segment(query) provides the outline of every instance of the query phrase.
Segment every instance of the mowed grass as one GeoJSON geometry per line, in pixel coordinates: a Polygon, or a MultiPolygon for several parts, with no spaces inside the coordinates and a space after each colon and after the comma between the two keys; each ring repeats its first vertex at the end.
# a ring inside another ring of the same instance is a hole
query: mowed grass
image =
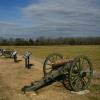
{"type": "Polygon", "coordinates": [[[90,58],[91,61],[93,65],[94,70],[95,69],[99,69],[100,71],[100,45],[90,45],[74,46],[63,46],[59,45],[61,46],[1,46],[0,48],[8,48],[17,50],[19,54],[23,54],[25,51],[29,51],[32,52],[33,56],[41,58],[44,58],[48,55],[52,53],[59,53],[63,55],[64,57],[69,58],[73,58],[80,55],[84,55],[90,58]]]}

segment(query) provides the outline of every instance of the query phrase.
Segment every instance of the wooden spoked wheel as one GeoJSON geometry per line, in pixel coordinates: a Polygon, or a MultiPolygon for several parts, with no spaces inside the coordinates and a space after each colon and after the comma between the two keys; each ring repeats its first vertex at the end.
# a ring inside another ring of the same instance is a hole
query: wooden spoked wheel
{"type": "Polygon", "coordinates": [[[90,84],[93,73],[92,65],[89,59],[85,56],[78,56],[80,57],[76,57],[71,65],[69,73],[69,82],[70,86],[73,91],[80,91],[85,89],[88,88],[89,84],[90,84]]]}
{"type": "Polygon", "coordinates": [[[53,64],[58,60],[64,59],[63,58],[63,56],[62,55],[57,53],[52,53],[54,54],[50,54],[49,57],[48,55],[44,62],[43,67],[44,76],[50,73],[51,71],[52,73],[53,67],[52,69],[52,64],[53,64]]]}

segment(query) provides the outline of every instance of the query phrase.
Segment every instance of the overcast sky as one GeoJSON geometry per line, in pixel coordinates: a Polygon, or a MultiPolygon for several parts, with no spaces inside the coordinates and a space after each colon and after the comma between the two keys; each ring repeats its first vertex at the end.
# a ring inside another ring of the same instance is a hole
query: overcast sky
{"type": "Polygon", "coordinates": [[[40,36],[51,37],[61,37],[59,36],[66,37],[70,37],[75,36],[73,37],[82,36],[86,37],[89,36],[100,36],[100,0],[0,0],[0,37],[31,37],[35,38],[40,36]]]}

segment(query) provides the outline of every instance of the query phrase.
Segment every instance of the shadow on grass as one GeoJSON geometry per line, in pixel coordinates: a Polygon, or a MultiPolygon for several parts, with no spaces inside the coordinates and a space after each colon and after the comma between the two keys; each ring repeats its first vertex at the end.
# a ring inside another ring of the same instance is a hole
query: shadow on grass
{"type": "Polygon", "coordinates": [[[29,69],[33,68],[31,67],[35,65],[34,64],[30,64],[26,67],[25,68],[29,69]]]}
{"type": "Polygon", "coordinates": [[[17,60],[16,63],[18,63],[22,61],[23,60],[17,60]]]}

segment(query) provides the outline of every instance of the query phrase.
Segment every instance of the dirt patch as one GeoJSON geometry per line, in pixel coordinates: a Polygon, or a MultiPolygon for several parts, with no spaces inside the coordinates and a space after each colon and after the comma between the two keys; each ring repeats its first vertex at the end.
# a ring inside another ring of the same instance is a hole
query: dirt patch
{"type": "Polygon", "coordinates": [[[24,64],[24,60],[21,55],[20,57],[19,55],[18,59],[22,61],[19,61],[21,62],[15,63],[14,62],[12,59],[0,58],[0,100],[81,100],[79,99],[84,100],[89,100],[87,96],[88,94],[80,96],[79,95],[71,94],[70,91],[65,89],[61,83],[57,82],[49,86],[45,87],[41,89],[36,92],[38,94],[34,96],[33,96],[31,91],[31,94],[23,94],[23,91],[22,93],[21,88],[25,85],[30,84],[32,82],[39,80],[43,75],[42,67],[43,65],[43,60],[41,60],[37,58],[32,58],[30,62],[31,63],[33,64],[32,68],[29,70],[25,68],[24,64]]]}

